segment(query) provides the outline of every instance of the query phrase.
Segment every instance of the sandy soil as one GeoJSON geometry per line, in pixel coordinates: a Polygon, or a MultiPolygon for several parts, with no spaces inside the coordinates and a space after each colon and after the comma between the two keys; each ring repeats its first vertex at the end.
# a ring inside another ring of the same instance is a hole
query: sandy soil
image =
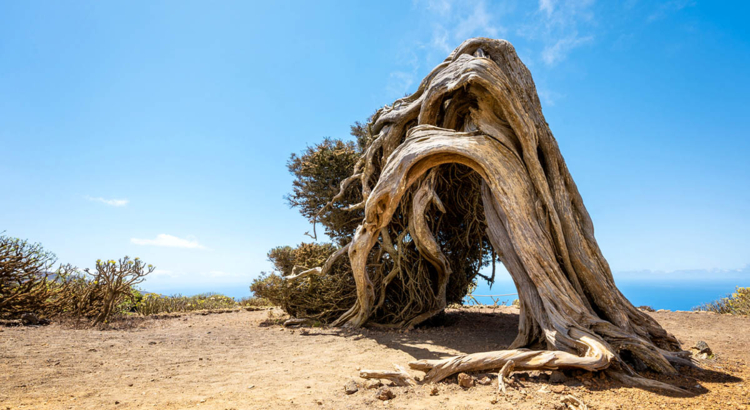
{"type": "Polygon", "coordinates": [[[405,365],[411,360],[504,348],[514,339],[518,317],[514,308],[496,308],[450,310],[442,325],[404,333],[369,330],[350,332],[337,329],[288,330],[277,325],[265,326],[270,314],[279,317],[279,311],[242,311],[207,315],[195,314],[141,321],[126,330],[81,330],[58,324],[41,327],[0,328],[0,409],[38,408],[51,409],[121,409],[144,408],[172,409],[195,408],[222,409],[370,408],[441,409],[554,409],[564,395],[571,394],[583,400],[591,409],[750,409],[750,393],[747,380],[750,375],[750,318],[684,312],[652,313],[655,318],[679,338],[686,348],[703,339],[713,348],[716,358],[702,362],[704,369],[686,370],[678,377],[660,379],[690,389],[691,397],[674,397],[666,394],[624,387],[593,374],[574,375],[563,384],[552,384],[532,375],[504,396],[496,396],[497,382],[493,376],[492,385],[461,389],[453,379],[438,384],[438,394],[430,395],[431,386],[393,387],[396,398],[385,402],[375,399],[375,391],[363,388],[351,395],[344,394],[344,384],[353,379],[359,383],[358,368],[390,369],[393,363],[405,365]]]}

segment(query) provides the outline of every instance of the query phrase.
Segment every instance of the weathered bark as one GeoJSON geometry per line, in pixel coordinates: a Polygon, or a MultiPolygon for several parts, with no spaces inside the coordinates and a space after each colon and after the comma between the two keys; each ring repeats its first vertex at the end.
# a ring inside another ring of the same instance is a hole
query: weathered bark
{"type": "MultiPolygon", "coordinates": [[[[427,222],[434,215],[429,206],[446,213],[440,197],[449,193],[434,190],[438,170],[446,164],[461,164],[481,176],[481,194],[488,241],[515,281],[521,304],[519,332],[510,350],[469,355],[437,361],[414,362],[411,367],[428,371],[425,381],[436,381],[460,371],[499,369],[511,359],[517,369],[554,369],[563,367],[600,370],[612,367],[635,374],[625,362],[644,364],[657,372],[674,373],[671,362],[680,362],[678,341],[649,316],[635,308],[616,288],[609,266],[595,241],[593,224],[546,121],[530,73],[507,41],[478,38],[467,40],[425,78],[416,93],[378,111],[370,126],[375,137],[355,170],[362,187],[365,216],[347,250],[357,287],[357,303],[333,324],[356,327],[367,325],[376,310],[381,308],[389,278],[371,277],[371,266],[390,249],[399,253],[405,246],[393,250],[388,228],[406,200],[410,207],[408,233],[419,255],[429,263],[433,287],[421,297],[430,301],[397,325],[409,328],[445,308],[445,295],[452,269],[427,222]],[[547,350],[526,350],[525,346],[547,350]]],[[[390,276],[403,273],[397,259],[390,276]]]]}
{"type": "Polygon", "coordinates": [[[383,379],[388,380],[399,386],[412,386],[418,384],[404,368],[396,364],[394,364],[395,371],[362,370],[360,372],[360,377],[367,379],[383,379]]]}

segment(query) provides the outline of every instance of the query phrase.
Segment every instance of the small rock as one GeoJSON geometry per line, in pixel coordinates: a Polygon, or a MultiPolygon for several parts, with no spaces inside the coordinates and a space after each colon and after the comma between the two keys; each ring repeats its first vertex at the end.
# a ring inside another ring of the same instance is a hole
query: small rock
{"type": "Polygon", "coordinates": [[[376,398],[383,401],[390,400],[394,398],[395,398],[395,394],[388,388],[384,387],[379,389],[375,396],[375,398],[376,398]]]}
{"type": "Polygon", "coordinates": [[[21,317],[21,322],[25,325],[35,325],[39,324],[39,319],[35,314],[31,313],[24,313],[21,317]]]}
{"type": "Polygon", "coordinates": [[[489,385],[491,384],[491,380],[488,376],[484,376],[483,378],[477,380],[476,382],[481,385],[489,385]]]}
{"type": "Polygon", "coordinates": [[[569,378],[561,371],[556,370],[551,373],[549,380],[550,383],[564,383],[569,378]]]}
{"type": "Polygon", "coordinates": [[[458,376],[458,385],[464,388],[469,388],[474,386],[475,385],[475,381],[473,377],[465,373],[460,373],[458,376]]]}
{"type": "Polygon", "coordinates": [[[431,389],[430,394],[430,396],[437,396],[439,392],[439,390],[437,386],[433,386],[431,389]]]}
{"type": "Polygon", "coordinates": [[[345,391],[347,395],[350,395],[355,393],[358,391],[358,387],[355,381],[351,380],[345,386],[345,391]]]}
{"type": "Polygon", "coordinates": [[[560,385],[556,385],[554,386],[550,386],[550,391],[551,391],[558,394],[562,394],[565,390],[565,386],[560,385]]]}
{"type": "Polygon", "coordinates": [[[698,351],[697,352],[701,354],[705,354],[709,356],[713,354],[712,351],[708,345],[705,341],[699,341],[691,348],[698,351]]]}
{"type": "Polygon", "coordinates": [[[376,379],[369,379],[365,384],[365,388],[368,389],[376,389],[382,387],[383,385],[381,381],[376,379]]]}
{"type": "Polygon", "coordinates": [[[248,389],[252,389],[256,386],[253,385],[250,385],[249,384],[248,389]]]}
{"type": "Polygon", "coordinates": [[[155,345],[158,343],[154,341],[150,341],[149,344],[150,345],[155,345]]]}

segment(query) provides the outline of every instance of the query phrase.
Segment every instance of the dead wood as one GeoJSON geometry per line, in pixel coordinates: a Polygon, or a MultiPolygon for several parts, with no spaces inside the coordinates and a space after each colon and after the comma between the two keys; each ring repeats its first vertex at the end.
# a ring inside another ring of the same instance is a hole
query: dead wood
{"type": "Polygon", "coordinates": [[[469,354],[438,360],[422,360],[410,364],[411,368],[426,371],[425,382],[436,382],[459,372],[498,370],[512,361],[517,369],[544,369],[577,368],[592,371],[614,369],[629,383],[649,384],[636,375],[632,365],[645,366],[659,373],[676,373],[672,363],[684,362],[679,342],[647,314],[634,307],[617,288],[610,269],[595,240],[593,224],[557,144],[545,120],[531,74],[507,41],[477,38],[465,41],[424,79],[416,92],[378,111],[368,126],[373,138],[351,176],[360,181],[363,201],[354,207],[364,209],[364,217],[346,250],[356,284],[357,300],[333,325],[355,327],[372,325],[410,328],[446,308],[446,297],[468,270],[461,264],[469,247],[479,253],[479,264],[496,256],[507,268],[517,286],[520,302],[519,332],[509,350],[469,354]],[[460,225],[447,223],[460,214],[460,225]]]}
{"type": "Polygon", "coordinates": [[[383,379],[388,380],[399,386],[412,386],[417,384],[413,377],[402,367],[396,364],[394,364],[395,371],[362,370],[360,372],[360,377],[366,379],[383,379]]]}

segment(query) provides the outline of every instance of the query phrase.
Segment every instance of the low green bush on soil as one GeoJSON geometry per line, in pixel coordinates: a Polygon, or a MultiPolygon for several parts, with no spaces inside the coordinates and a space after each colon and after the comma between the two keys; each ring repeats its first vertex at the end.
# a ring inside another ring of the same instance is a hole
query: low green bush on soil
{"type": "Polygon", "coordinates": [[[234,298],[219,294],[211,293],[207,293],[191,296],[186,296],[178,295],[168,296],[155,293],[145,293],[133,307],[133,312],[143,315],[150,315],[163,313],[184,312],[203,310],[224,309],[238,307],[238,302],[234,298]]]}
{"type": "Polygon", "coordinates": [[[750,287],[737,287],[735,292],[728,296],[712,302],[699,306],[694,310],[715,312],[723,314],[746,315],[750,315],[750,287]]]}

